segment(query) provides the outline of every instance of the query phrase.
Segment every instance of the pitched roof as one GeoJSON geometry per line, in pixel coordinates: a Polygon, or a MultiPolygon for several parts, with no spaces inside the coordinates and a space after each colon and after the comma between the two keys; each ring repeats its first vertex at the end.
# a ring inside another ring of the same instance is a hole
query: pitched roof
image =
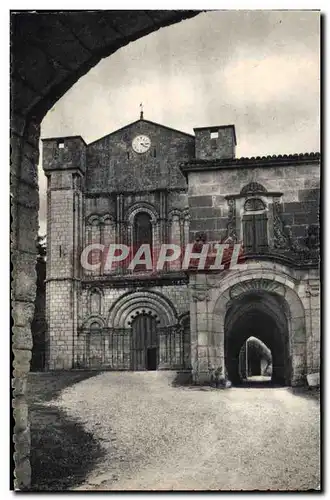
{"type": "Polygon", "coordinates": [[[250,157],[235,158],[200,160],[202,159],[193,159],[181,163],[180,167],[184,174],[191,171],[214,170],[224,168],[240,166],[241,167],[276,166],[292,165],[296,164],[317,163],[321,161],[321,154],[318,152],[286,154],[250,157]]]}
{"type": "Polygon", "coordinates": [[[195,137],[194,135],[166,126],[149,120],[143,119],[139,119],[126,125],[92,142],[88,144],[88,146],[97,142],[107,137],[111,136],[128,128],[138,123],[138,122],[142,122],[150,124],[155,126],[160,127],[166,130],[172,131],[183,135],[194,139],[195,137]]]}

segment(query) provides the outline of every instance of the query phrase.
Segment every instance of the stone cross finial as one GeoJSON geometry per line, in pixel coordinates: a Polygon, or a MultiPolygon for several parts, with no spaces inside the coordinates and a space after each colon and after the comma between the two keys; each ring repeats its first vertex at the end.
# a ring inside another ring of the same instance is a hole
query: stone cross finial
{"type": "Polygon", "coordinates": [[[140,103],[140,118],[142,121],[143,117],[143,103],[140,103]]]}

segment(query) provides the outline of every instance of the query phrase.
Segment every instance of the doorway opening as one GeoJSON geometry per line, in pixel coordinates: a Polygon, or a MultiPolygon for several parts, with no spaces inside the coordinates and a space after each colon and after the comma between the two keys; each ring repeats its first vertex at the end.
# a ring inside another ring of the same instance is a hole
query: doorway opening
{"type": "Polygon", "coordinates": [[[150,371],[154,371],[157,370],[157,348],[155,347],[151,347],[153,348],[147,348],[147,354],[146,369],[150,371]]]}
{"type": "Polygon", "coordinates": [[[272,356],[271,351],[258,337],[251,336],[245,341],[240,350],[239,357],[239,373],[242,380],[249,383],[258,382],[262,383],[271,382],[272,376],[272,356]]]}
{"type": "Polygon", "coordinates": [[[150,314],[142,312],[143,313],[137,315],[132,322],[132,370],[136,371],[143,370],[157,370],[158,364],[158,338],[157,321],[155,317],[150,314]]]}
{"type": "Polygon", "coordinates": [[[225,326],[225,361],[228,378],[235,385],[291,385],[291,362],[287,319],[285,313],[286,309],[281,297],[267,292],[249,292],[232,301],[226,315],[225,326]]]}

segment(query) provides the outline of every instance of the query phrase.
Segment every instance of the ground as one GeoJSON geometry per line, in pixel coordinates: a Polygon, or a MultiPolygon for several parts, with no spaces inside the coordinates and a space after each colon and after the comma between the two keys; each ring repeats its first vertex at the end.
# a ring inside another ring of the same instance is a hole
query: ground
{"type": "Polygon", "coordinates": [[[173,372],[88,372],[69,373],[31,374],[29,387],[32,427],[32,445],[33,489],[119,490],[298,490],[317,489],[320,482],[319,449],[319,399],[304,391],[294,391],[289,388],[232,388],[225,390],[173,385],[173,372]]]}

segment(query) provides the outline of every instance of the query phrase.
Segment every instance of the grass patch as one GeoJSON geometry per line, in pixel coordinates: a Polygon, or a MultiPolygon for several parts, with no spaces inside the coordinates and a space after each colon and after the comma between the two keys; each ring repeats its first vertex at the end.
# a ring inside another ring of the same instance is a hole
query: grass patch
{"type": "Polygon", "coordinates": [[[86,432],[81,425],[68,417],[65,412],[49,403],[60,394],[63,389],[78,382],[97,374],[97,372],[53,372],[49,373],[33,373],[29,374],[27,396],[28,400],[31,430],[31,454],[30,458],[32,470],[31,491],[66,491],[80,484],[92,469],[94,465],[104,454],[101,446],[94,438],[92,434],[86,432]]]}

